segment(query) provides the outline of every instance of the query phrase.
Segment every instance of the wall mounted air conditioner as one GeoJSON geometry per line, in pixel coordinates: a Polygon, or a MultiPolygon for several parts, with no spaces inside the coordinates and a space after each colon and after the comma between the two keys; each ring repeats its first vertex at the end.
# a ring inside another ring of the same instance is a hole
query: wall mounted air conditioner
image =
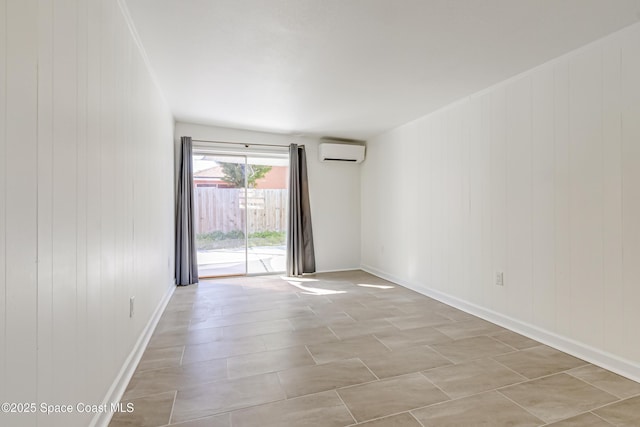
{"type": "Polygon", "coordinates": [[[323,142],[319,144],[319,157],[322,162],[342,162],[361,163],[365,158],[365,146],[352,144],[336,143],[323,142]]]}

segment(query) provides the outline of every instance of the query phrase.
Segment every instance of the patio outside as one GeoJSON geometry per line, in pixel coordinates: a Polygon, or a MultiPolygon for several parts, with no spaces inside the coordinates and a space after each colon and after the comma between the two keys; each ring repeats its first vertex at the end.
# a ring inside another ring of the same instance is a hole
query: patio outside
{"type": "Polygon", "coordinates": [[[201,277],[220,276],[242,274],[245,272],[245,255],[247,256],[247,270],[252,274],[256,274],[277,272],[281,272],[285,270],[285,245],[270,246],[247,248],[247,253],[245,254],[245,247],[241,247],[213,250],[198,250],[198,272],[201,277]]]}

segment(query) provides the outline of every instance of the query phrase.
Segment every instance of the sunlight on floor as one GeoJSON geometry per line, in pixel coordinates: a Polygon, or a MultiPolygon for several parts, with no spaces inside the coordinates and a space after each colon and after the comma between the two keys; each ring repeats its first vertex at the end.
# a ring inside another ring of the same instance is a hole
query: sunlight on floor
{"type": "Polygon", "coordinates": [[[341,294],[347,293],[347,291],[340,291],[328,289],[324,289],[306,286],[302,285],[302,282],[317,282],[317,279],[303,278],[299,278],[287,277],[283,276],[282,279],[286,281],[290,284],[304,291],[303,294],[315,295],[319,296],[341,294]]]}
{"type": "Polygon", "coordinates": [[[370,288],[385,289],[392,289],[395,287],[393,286],[381,285],[363,284],[357,284],[357,286],[370,288]]]}

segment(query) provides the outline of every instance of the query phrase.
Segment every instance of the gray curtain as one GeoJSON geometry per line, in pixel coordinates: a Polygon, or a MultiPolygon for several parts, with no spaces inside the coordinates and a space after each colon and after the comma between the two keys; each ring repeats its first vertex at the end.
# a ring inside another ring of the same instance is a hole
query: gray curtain
{"type": "Polygon", "coordinates": [[[181,137],[181,150],[180,173],[178,179],[177,201],[176,224],[176,246],[175,250],[176,258],[175,266],[176,270],[176,281],[177,285],[186,285],[198,283],[197,254],[195,245],[193,194],[192,148],[192,142],[191,137],[181,137]]]}
{"type": "Polygon", "coordinates": [[[312,228],[307,176],[306,157],[304,147],[292,143],[289,148],[290,162],[289,193],[289,214],[287,244],[286,265],[288,276],[300,276],[304,273],[315,273],[315,259],[312,228]]]}

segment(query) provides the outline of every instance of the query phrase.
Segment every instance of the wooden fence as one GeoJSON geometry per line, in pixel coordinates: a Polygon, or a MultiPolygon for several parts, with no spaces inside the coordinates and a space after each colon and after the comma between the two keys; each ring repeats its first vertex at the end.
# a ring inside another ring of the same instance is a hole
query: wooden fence
{"type": "Polygon", "coordinates": [[[285,231],[286,223],[286,203],[287,189],[247,189],[246,207],[245,205],[244,189],[236,188],[195,187],[194,192],[195,230],[196,234],[209,233],[215,231],[226,233],[237,230],[245,230],[245,211],[247,211],[247,233],[265,231],[285,231]]]}

